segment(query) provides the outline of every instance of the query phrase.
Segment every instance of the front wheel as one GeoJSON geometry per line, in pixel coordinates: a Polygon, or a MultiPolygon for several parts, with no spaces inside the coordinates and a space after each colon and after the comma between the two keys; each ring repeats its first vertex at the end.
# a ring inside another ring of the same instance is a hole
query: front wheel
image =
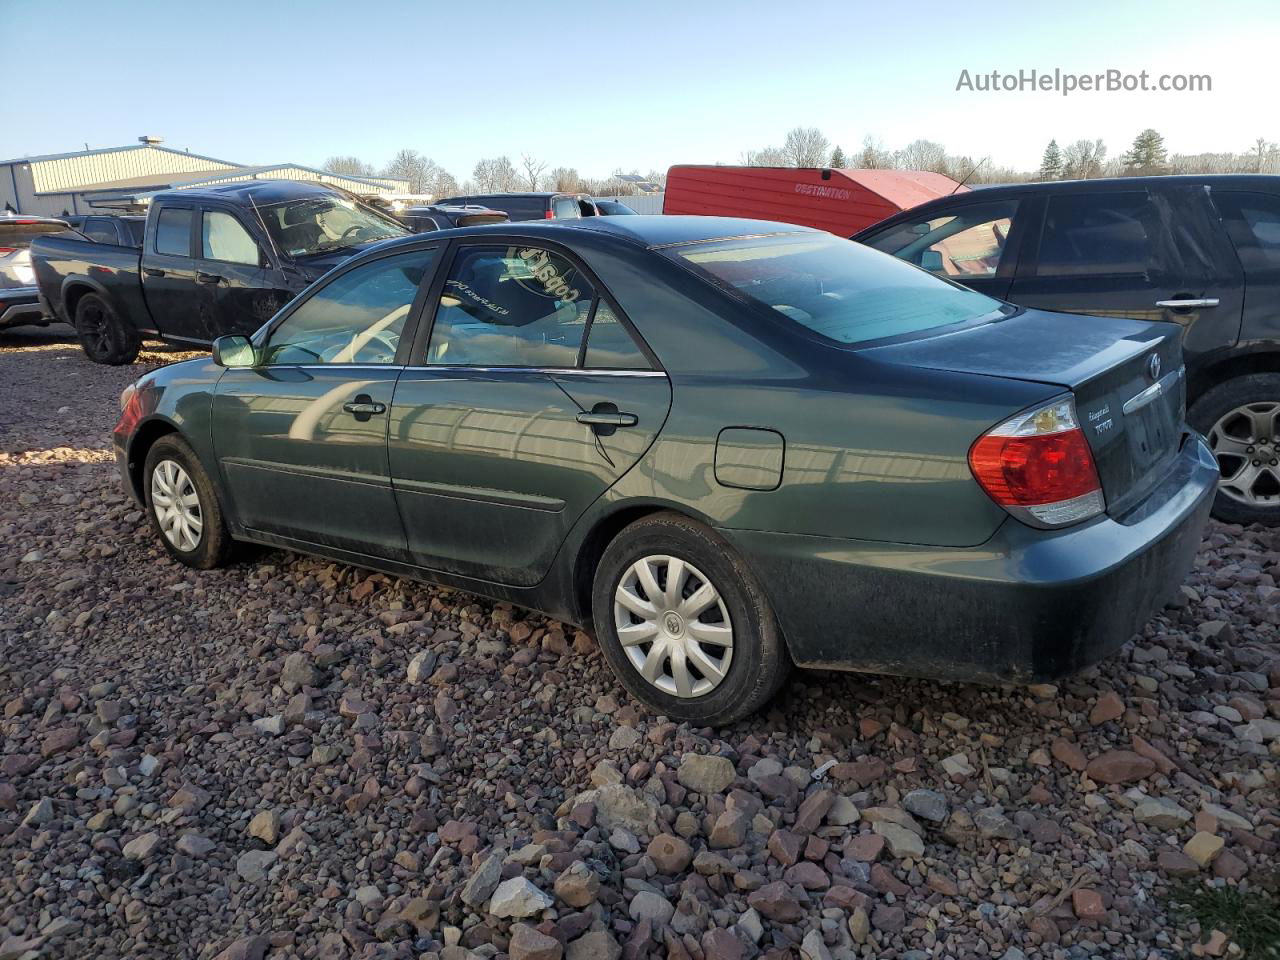
{"type": "Polygon", "coordinates": [[[95,294],[84,294],[76,305],[74,324],[80,344],[88,358],[96,363],[111,365],[122,365],[131,363],[136,359],[141,347],[141,338],[136,329],[112,309],[103,298],[95,294]]]}
{"type": "Polygon", "coordinates": [[[192,448],[177,435],[171,434],[158,439],[148,452],[145,463],[143,489],[152,526],[170,556],[187,566],[199,569],[208,569],[224,565],[231,556],[232,543],[213,484],[192,448]]]}
{"type": "Polygon", "coordinates": [[[726,542],[707,527],[677,514],[663,513],[640,519],[620,532],[607,548],[594,577],[593,618],[600,645],[615,675],[635,698],[660,714],[701,725],[723,726],[756,711],[777,693],[790,668],[772,609],[753,573],[726,542]]]}
{"type": "Polygon", "coordinates": [[[1212,513],[1219,520],[1241,524],[1258,523],[1280,526],[1280,374],[1262,373],[1233,378],[1208,390],[1194,403],[1187,415],[1192,426],[1205,435],[1217,460],[1222,475],[1212,513]]]}

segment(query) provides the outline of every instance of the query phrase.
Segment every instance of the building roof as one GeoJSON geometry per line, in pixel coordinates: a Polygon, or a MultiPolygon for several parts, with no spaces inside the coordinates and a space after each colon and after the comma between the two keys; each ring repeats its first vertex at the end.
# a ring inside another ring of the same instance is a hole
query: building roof
{"type": "Polygon", "coordinates": [[[152,150],[171,153],[206,161],[215,165],[238,166],[235,162],[217,159],[151,143],[139,143],[116,147],[112,147],[15,158],[0,161],[0,166],[16,163],[39,163],[60,160],[96,156],[142,150],[152,150]]]}

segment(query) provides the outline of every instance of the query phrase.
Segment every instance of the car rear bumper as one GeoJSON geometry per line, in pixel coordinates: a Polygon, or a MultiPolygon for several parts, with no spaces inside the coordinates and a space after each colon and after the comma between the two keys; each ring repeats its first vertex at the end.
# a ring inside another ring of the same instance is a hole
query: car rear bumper
{"type": "Polygon", "coordinates": [[[44,321],[47,315],[36,287],[0,288],[0,328],[44,321]]]}
{"type": "Polygon", "coordinates": [[[794,660],[799,666],[989,682],[1030,682],[1071,674],[1105,657],[1123,645],[1173,593],[1191,568],[1217,487],[1217,464],[1201,437],[1189,433],[1169,475],[1143,502],[1120,518],[1105,517],[1061,532],[1036,530],[1010,519],[986,543],[972,548],[942,548],[729,530],[722,532],[742,550],[765,584],[794,660]]]}

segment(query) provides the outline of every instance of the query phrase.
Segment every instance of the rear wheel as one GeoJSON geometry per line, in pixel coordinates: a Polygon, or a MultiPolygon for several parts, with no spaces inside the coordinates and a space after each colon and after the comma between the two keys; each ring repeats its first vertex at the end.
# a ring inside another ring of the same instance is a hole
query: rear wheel
{"type": "Polygon", "coordinates": [[[143,490],[152,525],[166,551],[179,562],[196,569],[209,569],[223,565],[230,559],[232,544],[213,484],[195,453],[185,441],[174,433],[158,439],[147,453],[143,477],[143,490]]]}
{"type": "Polygon", "coordinates": [[[132,363],[138,355],[141,345],[141,339],[135,328],[121,317],[97,294],[85,294],[77,304],[75,314],[75,327],[79,341],[85,353],[93,362],[110,365],[121,365],[132,363]]]}
{"type": "Polygon", "coordinates": [[[1280,374],[1263,373],[1234,378],[1209,390],[1197,400],[1188,413],[1189,423],[1206,436],[1219,465],[1221,477],[1212,515],[1223,521],[1246,524],[1253,522],[1280,526],[1280,374]]]}
{"type": "Polygon", "coordinates": [[[722,538],[705,526],[676,514],[662,513],[639,520],[622,530],[606,550],[595,575],[592,613],[603,652],[617,677],[633,696],[657,712],[677,720],[709,725],[725,725],[758,710],[783,684],[790,667],[770,605],[753,573],[722,538]]]}

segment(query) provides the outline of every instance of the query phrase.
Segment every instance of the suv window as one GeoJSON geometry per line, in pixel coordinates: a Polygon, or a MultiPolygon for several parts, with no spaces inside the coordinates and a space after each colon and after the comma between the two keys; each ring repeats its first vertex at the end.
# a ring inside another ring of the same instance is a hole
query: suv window
{"type": "Polygon", "coordinates": [[[265,353],[266,363],[274,365],[325,364],[394,364],[404,326],[420,285],[437,253],[432,248],[379,259],[362,265],[334,278],[296,308],[270,335],[265,353]]]}
{"type": "Polygon", "coordinates": [[[1145,223],[1153,222],[1150,199],[1145,192],[1057,196],[1049,197],[1036,266],[1037,276],[1110,275],[1144,273],[1151,261],[1152,243],[1145,223]]]}
{"type": "Polygon", "coordinates": [[[188,208],[164,207],[159,212],[156,226],[155,253],[189,257],[191,252],[190,234],[192,215],[192,210],[188,208]]]}
{"type": "Polygon", "coordinates": [[[866,241],[867,245],[922,267],[937,275],[959,279],[995,275],[1000,266],[1018,204],[1016,199],[985,203],[967,204],[927,220],[902,223],[866,241]]]}
{"type": "Polygon", "coordinates": [[[114,223],[106,218],[86,218],[81,231],[85,236],[95,241],[114,244],[118,243],[118,235],[114,223]]]}
{"type": "Polygon", "coordinates": [[[470,204],[479,204],[508,213],[511,220],[520,220],[541,219],[545,218],[548,207],[546,199],[542,197],[480,197],[467,198],[466,202],[470,204]]]}
{"type": "Polygon", "coordinates": [[[1213,198],[1246,272],[1280,268],[1280,198],[1272,195],[1214,190],[1213,198]]]}
{"type": "Polygon", "coordinates": [[[238,264],[259,265],[261,261],[261,254],[257,243],[236,217],[223,211],[207,210],[202,213],[202,258],[238,264]]]}
{"type": "Polygon", "coordinates": [[[562,219],[570,219],[581,218],[582,211],[576,199],[567,197],[562,197],[553,199],[552,206],[552,211],[555,218],[562,219]]]}
{"type": "Polygon", "coordinates": [[[434,321],[427,359],[430,364],[453,365],[535,367],[575,367],[595,290],[571,262],[557,254],[538,247],[491,247],[467,246],[459,250],[446,281],[434,321]]]}
{"type": "Polygon", "coordinates": [[[606,302],[599,300],[589,326],[584,367],[598,369],[650,369],[651,365],[625,326],[606,302]]]}

